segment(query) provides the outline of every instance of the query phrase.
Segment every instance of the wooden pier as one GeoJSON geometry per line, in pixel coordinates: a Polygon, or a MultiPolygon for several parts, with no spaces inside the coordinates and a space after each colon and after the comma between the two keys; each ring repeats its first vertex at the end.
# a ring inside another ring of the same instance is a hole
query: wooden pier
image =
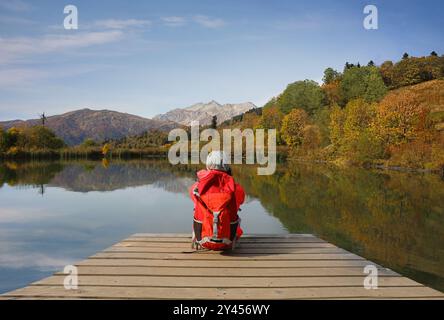
{"type": "Polygon", "coordinates": [[[59,272],[50,277],[33,283],[26,287],[1,295],[0,299],[444,299],[444,294],[414,281],[309,234],[269,235],[245,235],[234,251],[226,252],[193,251],[190,245],[190,235],[180,234],[136,234],[119,243],[76,264],[78,271],[78,290],[66,290],[63,284],[66,274],[59,272]],[[365,289],[363,284],[366,275],[363,268],[369,264],[378,267],[378,289],[365,289]]]}

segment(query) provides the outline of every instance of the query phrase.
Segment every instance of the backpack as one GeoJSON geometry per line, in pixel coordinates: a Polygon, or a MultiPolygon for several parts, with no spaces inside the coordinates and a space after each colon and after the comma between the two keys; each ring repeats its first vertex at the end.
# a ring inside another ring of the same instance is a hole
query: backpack
{"type": "Polygon", "coordinates": [[[211,250],[221,250],[234,248],[234,244],[236,239],[236,233],[240,221],[231,221],[230,204],[234,195],[234,192],[226,192],[222,191],[218,192],[210,192],[208,191],[201,195],[197,187],[192,191],[198,205],[200,206],[204,213],[202,221],[194,220],[193,230],[194,234],[193,241],[193,248],[195,245],[197,250],[199,246],[211,250]]]}

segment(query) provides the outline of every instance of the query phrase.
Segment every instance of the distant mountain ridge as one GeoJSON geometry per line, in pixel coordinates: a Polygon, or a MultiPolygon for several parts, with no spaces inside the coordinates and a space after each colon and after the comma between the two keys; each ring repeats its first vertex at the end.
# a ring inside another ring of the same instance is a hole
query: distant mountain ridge
{"type": "MultiPolygon", "coordinates": [[[[141,117],[130,114],[107,110],[93,110],[86,108],[65,113],[60,115],[48,116],[46,122],[46,126],[52,130],[69,145],[74,145],[82,143],[85,139],[89,138],[99,142],[111,139],[119,139],[126,136],[137,135],[149,130],[153,130],[168,131],[178,126],[177,123],[169,121],[155,120],[141,117]]],[[[41,123],[41,119],[32,119],[30,120],[16,120],[0,122],[0,126],[6,129],[13,127],[33,126],[41,123]]]]}
{"type": "Polygon", "coordinates": [[[207,103],[198,103],[186,108],[178,108],[163,114],[157,115],[152,119],[164,121],[172,121],[187,126],[193,121],[199,121],[200,125],[207,125],[211,124],[213,116],[217,116],[217,123],[220,124],[227,120],[253,109],[257,108],[253,103],[249,102],[234,104],[220,104],[213,100],[207,103]]]}
{"type": "MultiPolygon", "coordinates": [[[[226,104],[222,105],[214,101],[207,103],[199,103],[183,109],[176,109],[150,119],[126,113],[108,110],[94,110],[87,108],[72,111],[58,115],[48,116],[45,125],[52,130],[69,145],[76,145],[81,143],[87,139],[92,139],[98,142],[113,139],[119,139],[130,136],[136,136],[151,130],[167,131],[185,125],[189,125],[192,120],[198,120],[202,126],[210,124],[214,115],[217,116],[219,124],[249,110],[256,108],[256,106],[250,102],[238,104],[226,104]]],[[[41,124],[41,119],[32,119],[28,120],[20,120],[0,121],[0,127],[6,130],[12,127],[20,127],[33,126],[41,124]]]]}

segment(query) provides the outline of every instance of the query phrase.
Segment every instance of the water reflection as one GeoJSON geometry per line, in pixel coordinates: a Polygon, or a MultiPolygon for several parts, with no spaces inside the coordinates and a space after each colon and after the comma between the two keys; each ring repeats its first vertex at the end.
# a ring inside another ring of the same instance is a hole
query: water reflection
{"type": "MultiPolygon", "coordinates": [[[[188,197],[187,190],[194,181],[194,169],[185,167],[174,169],[166,162],[146,161],[131,161],[127,162],[112,162],[105,166],[98,162],[42,163],[5,163],[0,165],[0,283],[0,292],[4,292],[27,284],[60,269],[65,265],[81,260],[136,232],[150,232],[155,233],[170,232],[187,233],[191,232],[192,215],[192,204],[188,197]]],[[[278,219],[270,216],[257,200],[251,198],[243,207],[248,214],[243,218],[249,232],[262,233],[266,232],[281,233],[286,231],[278,219]]]]}
{"type": "Polygon", "coordinates": [[[258,198],[266,209],[281,221],[288,230],[295,233],[301,232],[314,233],[333,243],[429,285],[444,291],[444,183],[438,175],[372,171],[355,168],[341,169],[317,165],[293,164],[282,167],[274,176],[256,176],[248,167],[236,172],[250,195],[258,198]]]}
{"type": "MultiPolygon", "coordinates": [[[[190,232],[191,203],[187,197],[187,190],[194,180],[195,166],[172,166],[164,161],[147,160],[105,163],[88,161],[78,162],[50,162],[6,163],[0,164],[0,269],[0,292],[29,283],[29,273],[40,279],[42,270],[57,270],[59,266],[79,260],[135,232],[190,232]]],[[[297,163],[281,164],[274,176],[257,176],[254,167],[234,167],[233,172],[236,179],[244,186],[249,198],[242,213],[244,226],[249,233],[313,233],[333,243],[424,283],[444,291],[444,183],[439,176],[363,170],[355,168],[341,169],[320,165],[305,165],[297,163]]]]}

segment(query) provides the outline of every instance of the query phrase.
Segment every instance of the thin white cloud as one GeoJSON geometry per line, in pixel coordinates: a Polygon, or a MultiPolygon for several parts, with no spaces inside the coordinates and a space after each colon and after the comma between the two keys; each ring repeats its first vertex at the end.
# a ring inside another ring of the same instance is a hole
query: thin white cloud
{"type": "Polygon", "coordinates": [[[0,24],[13,24],[28,25],[32,25],[36,24],[36,21],[24,18],[16,17],[5,15],[0,15],[0,24]]]}
{"type": "Polygon", "coordinates": [[[193,21],[204,27],[209,28],[217,28],[221,27],[225,25],[225,21],[223,19],[217,18],[213,18],[203,15],[197,15],[193,17],[193,21]]]}
{"type": "MultiPolygon", "coordinates": [[[[23,84],[30,83],[35,80],[43,78],[47,76],[47,72],[44,72],[39,70],[20,68],[15,69],[10,69],[4,70],[3,68],[0,72],[0,87],[22,86],[23,84]]],[[[0,217],[0,221],[2,220],[0,217]]]]}
{"type": "Polygon", "coordinates": [[[29,4],[21,0],[0,0],[0,7],[7,10],[11,11],[20,12],[27,11],[31,10],[32,6],[29,4]]]}
{"type": "Polygon", "coordinates": [[[169,27],[177,27],[185,25],[187,21],[186,20],[184,17],[176,16],[171,16],[167,17],[162,17],[161,19],[164,25],[168,26],[169,27]]]}
{"type": "Polygon", "coordinates": [[[38,38],[23,37],[19,38],[0,38],[0,64],[5,64],[16,60],[31,54],[38,54],[60,52],[67,50],[72,50],[97,45],[105,44],[117,41],[121,39],[123,35],[122,31],[114,30],[115,31],[81,33],[70,35],[48,35],[38,38]]]}
{"type": "MultiPolygon", "coordinates": [[[[0,88],[4,89],[5,88],[25,89],[26,85],[35,85],[36,81],[40,81],[46,79],[63,78],[86,74],[107,68],[110,66],[102,65],[99,66],[95,65],[91,66],[87,65],[76,65],[72,66],[66,66],[62,69],[58,68],[52,68],[43,70],[41,69],[24,67],[16,68],[0,68],[0,88]]],[[[1,216],[0,221],[1,223],[2,217],[1,216]]]]}
{"type": "Polygon", "coordinates": [[[100,20],[95,22],[95,25],[99,27],[113,29],[124,29],[134,27],[147,27],[151,25],[151,21],[147,20],[129,19],[125,20],[113,19],[107,19],[105,20],[100,20]]]}

